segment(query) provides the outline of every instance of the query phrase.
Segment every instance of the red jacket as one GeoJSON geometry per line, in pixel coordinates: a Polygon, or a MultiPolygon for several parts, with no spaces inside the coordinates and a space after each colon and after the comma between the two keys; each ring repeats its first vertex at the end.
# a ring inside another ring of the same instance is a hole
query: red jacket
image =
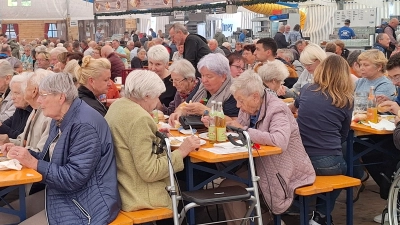
{"type": "Polygon", "coordinates": [[[107,58],[110,62],[111,64],[111,80],[114,80],[116,76],[117,77],[121,77],[122,76],[122,72],[125,68],[125,66],[120,57],[115,54],[116,53],[111,53],[111,54],[107,56],[107,58]]]}

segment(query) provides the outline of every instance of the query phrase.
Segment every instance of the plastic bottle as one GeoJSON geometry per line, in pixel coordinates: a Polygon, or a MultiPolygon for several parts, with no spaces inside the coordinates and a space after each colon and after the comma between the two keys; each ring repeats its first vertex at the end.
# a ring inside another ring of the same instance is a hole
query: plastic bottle
{"type": "Polygon", "coordinates": [[[367,112],[367,121],[369,121],[373,123],[378,123],[378,116],[377,111],[376,100],[374,92],[374,86],[370,86],[369,97],[368,95],[367,112]]]}
{"type": "Polygon", "coordinates": [[[211,110],[209,114],[210,119],[209,121],[208,134],[208,138],[211,144],[215,143],[216,141],[216,134],[215,119],[216,111],[215,109],[216,105],[216,101],[211,101],[211,110]]]}
{"type": "Polygon", "coordinates": [[[216,133],[217,138],[217,142],[226,142],[226,123],[222,105],[222,102],[218,102],[217,105],[217,109],[215,119],[216,133]]]}

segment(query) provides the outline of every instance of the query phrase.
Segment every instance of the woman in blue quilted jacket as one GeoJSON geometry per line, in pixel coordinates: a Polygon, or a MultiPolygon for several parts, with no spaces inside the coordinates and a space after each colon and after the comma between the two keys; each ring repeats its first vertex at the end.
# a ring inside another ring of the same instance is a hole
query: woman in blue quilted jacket
{"type": "Polygon", "coordinates": [[[120,207],[120,198],[117,186],[116,163],[113,151],[113,144],[110,130],[104,118],[85,102],[78,98],[78,93],[71,77],[63,73],[48,75],[40,84],[38,101],[45,116],[52,118],[49,135],[42,152],[37,153],[12,144],[6,144],[2,146],[2,151],[10,158],[18,160],[23,166],[37,170],[43,177],[42,183],[46,185],[46,205],[45,209],[21,224],[88,224],[105,225],[111,223],[119,213],[120,207]]]}

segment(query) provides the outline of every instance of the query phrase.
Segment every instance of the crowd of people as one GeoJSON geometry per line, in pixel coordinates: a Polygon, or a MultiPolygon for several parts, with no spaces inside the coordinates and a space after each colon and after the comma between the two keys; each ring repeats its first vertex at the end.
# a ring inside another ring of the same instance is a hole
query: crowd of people
{"type": "MultiPolygon", "coordinates": [[[[185,173],[184,158],[200,148],[200,139],[196,136],[187,137],[169,159],[165,153],[155,154],[153,150],[158,129],[151,112],[156,109],[169,116],[168,123],[175,128],[181,116],[200,115],[204,124],[208,127],[212,101],[221,101],[227,124],[247,130],[253,143],[281,147],[282,154],[257,158],[256,168],[260,181],[260,190],[272,212],[285,212],[293,202],[295,189],[313,183],[316,175],[333,175],[346,174],[347,165],[344,159],[342,146],[350,130],[355,92],[369,92],[369,87],[374,85],[378,103],[390,106],[390,112],[397,114],[400,102],[396,89],[399,84],[400,54],[393,52],[390,57],[379,48],[365,51],[348,51],[340,40],[330,43],[324,49],[303,39],[299,24],[290,31],[290,26],[281,26],[275,38],[260,38],[251,43],[244,43],[242,34],[233,50],[219,29],[213,39],[207,40],[199,35],[189,33],[183,24],[175,22],[167,32],[172,44],[165,42],[163,32],[156,34],[151,28],[149,38],[137,32],[126,33],[123,39],[103,43],[101,35],[96,34],[96,41],[66,42],[60,40],[52,47],[45,41],[36,40],[29,43],[20,43],[20,56],[15,55],[5,36],[1,34],[0,69],[0,141],[2,153],[13,159],[18,159],[23,166],[37,170],[43,177],[43,181],[30,185],[29,194],[41,194],[47,201],[40,213],[26,220],[23,224],[63,224],[73,220],[82,223],[107,224],[114,220],[120,210],[131,211],[173,206],[165,189],[168,184],[168,159],[172,162],[175,173],[185,173]],[[127,75],[121,94],[113,81],[121,77],[122,71],[130,67],[132,71],[127,75]],[[282,98],[293,98],[294,102],[287,105],[282,98]]],[[[378,156],[373,151],[362,157],[362,162],[370,162],[365,171],[356,167],[354,176],[365,182],[368,172],[379,186],[382,198],[387,198],[388,186],[380,177],[380,172],[390,176],[400,159],[378,155],[381,160],[391,162],[378,166],[373,164],[378,156]]],[[[234,219],[243,215],[246,210],[244,202],[223,204],[226,219],[234,219]]],[[[313,225],[324,225],[328,223],[325,202],[318,203],[309,222],[313,225]]],[[[387,140],[386,147],[396,153],[399,140],[396,135],[400,129],[398,125],[394,137],[387,140]]],[[[333,209],[341,191],[334,191],[330,196],[330,209],[333,209]]],[[[247,167],[243,166],[236,170],[237,175],[244,178],[248,176],[247,167]]],[[[384,47],[389,37],[384,33],[377,36],[377,41],[384,47]]],[[[243,185],[226,178],[220,186],[243,185]]],[[[164,219],[156,224],[172,224],[171,219],[164,219]]],[[[354,144],[354,151],[362,151],[364,147],[354,144]]],[[[264,214],[264,225],[273,218],[264,214]]],[[[371,135],[366,141],[374,142],[378,137],[371,135]]],[[[229,225],[239,225],[241,221],[228,221],[229,225]]],[[[355,188],[357,199],[362,186],[355,188]]],[[[197,174],[196,179],[207,175],[197,174]]]]}

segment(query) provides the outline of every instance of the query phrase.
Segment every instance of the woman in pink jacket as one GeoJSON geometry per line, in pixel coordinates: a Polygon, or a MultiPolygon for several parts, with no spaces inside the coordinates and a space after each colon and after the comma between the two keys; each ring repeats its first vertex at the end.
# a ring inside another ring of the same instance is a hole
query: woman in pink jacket
{"type": "MultiPolygon", "coordinates": [[[[260,76],[252,71],[248,70],[232,81],[232,85],[230,89],[237,102],[237,107],[240,108],[238,119],[234,121],[227,121],[228,125],[238,127],[247,130],[253,143],[257,143],[262,145],[276,146],[282,148],[282,153],[278,155],[259,157],[256,158],[256,166],[257,174],[261,177],[259,184],[266,203],[274,214],[281,214],[287,210],[292,203],[295,189],[299,187],[312,184],[315,179],[315,172],[301,141],[298,125],[292,113],[285,103],[280,99],[266,91],[260,76]]],[[[246,205],[240,201],[223,205],[226,219],[240,218],[246,213],[246,205]]],[[[246,168],[242,168],[237,172],[237,176],[246,177],[248,173],[246,168]]],[[[220,184],[225,186],[238,185],[234,181],[226,180],[220,184]]],[[[240,224],[240,220],[233,222],[228,222],[228,225],[233,225],[240,224]]],[[[268,224],[265,218],[262,223],[268,224]]]]}

